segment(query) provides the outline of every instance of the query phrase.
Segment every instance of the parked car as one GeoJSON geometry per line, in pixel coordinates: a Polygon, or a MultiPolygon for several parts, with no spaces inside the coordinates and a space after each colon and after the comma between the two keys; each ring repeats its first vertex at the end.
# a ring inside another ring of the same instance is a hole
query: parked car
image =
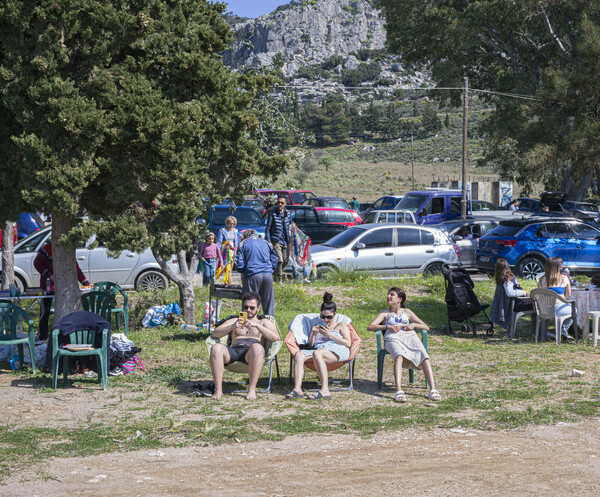
{"type": "Polygon", "coordinates": [[[381,223],[409,223],[416,224],[415,218],[413,213],[408,211],[392,210],[378,210],[376,211],[372,211],[368,214],[365,217],[362,224],[381,223]]]}
{"type": "Polygon", "coordinates": [[[363,224],[352,227],[321,245],[312,248],[312,261],[316,264],[318,277],[335,270],[353,270],[382,276],[420,273],[441,272],[441,268],[444,263],[456,264],[458,260],[458,248],[449,238],[446,232],[435,227],[426,227],[408,224],[393,225],[389,224],[363,224]]]}
{"type": "Polygon", "coordinates": [[[225,227],[225,219],[229,216],[234,216],[237,221],[236,227],[241,233],[247,229],[251,228],[256,230],[259,237],[264,238],[265,232],[265,222],[261,216],[251,207],[245,206],[241,206],[234,209],[227,206],[218,205],[212,207],[208,210],[209,214],[209,220],[208,224],[211,230],[217,235],[219,230],[225,227]]]}
{"type": "Polygon", "coordinates": [[[597,205],[593,203],[589,202],[573,201],[566,201],[562,203],[564,208],[567,213],[575,213],[580,215],[585,216],[593,217],[597,219],[600,218],[600,211],[597,205]]]}
{"type": "Polygon", "coordinates": [[[361,224],[362,220],[356,211],[349,209],[322,207],[315,207],[318,218],[321,222],[328,224],[342,224],[350,227],[357,224],[361,224]]]}
{"type": "MultiPolygon", "coordinates": [[[[90,282],[110,281],[118,284],[125,289],[135,289],[139,291],[145,291],[157,289],[164,289],[168,287],[168,278],[162,271],[149,248],[140,254],[127,250],[123,251],[117,258],[108,257],[107,248],[100,246],[93,249],[86,248],[96,239],[92,237],[85,246],[76,249],[76,259],[81,269],[90,282]]],[[[47,226],[23,239],[15,245],[14,258],[15,282],[17,286],[21,291],[30,286],[39,286],[40,276],[34,267],[33,262],[38,252],[51,236],[51,226],[47,226]]],[[[180,272],[176,259],[172,259],[168,264],[175,273],[180,272]]]]}
{"type": "Polygon", "coordinates": [[[500,223],[501,219],[490,217],[488,218],[479,217],[472,219],[447,221],[436,226],[446,231],[459,248],[460,252],[460,262],[462,266],[468,269],[476,268],[476,252],[480,238],[488,233],[500,223]]]}
{"type": "MultiPolygon", "coordinates": [[[[417,223],[424,225],[438,224],[444,221],[456,219],[461,216],[461,208],[462,192],[459,190],[425,190],[423,191],[416,191],[407,193],[401,201],[396,205],[395,209],[411,211],[415,216],[417,223]]],[[[467,213],[471,212],[469,207],[467,213]]]]}
{"type": "Polygon", "coordinates": [[[572,273],[591,273],[600,269],[600,230],[575,218],[555,217],[537,217],[526,219],[503,221],[488,234],[480,238],[476,256],[476,268],[492,274],[498,257],[504,257],[517,274],[524,278],[535,278],[544,271],[545,261],[551,257],[560,257],[572,273]]]}
{"type": "Polygon", "coordinates": [[[267,189],[259,189],[252,193],[259,197],[275,196],[282,195],[286,197],[287,203],[289,205],[297,205],[301,204],[308,198],[316,197],[313,192],[306,190],[289,190],[267,189]]]}
{"type": "MultiPolygon", "coordinates": [[[[532,198],[518,197],[516,206],[518,211],[529,212],[538,212],[540,209],[540,200],[532,198]]],[[[508,210],[508,204],[500,207],[500,209],[508,210]]]]}
{"type": "Polygon", "coordinates": [[[349,205],[345,199],[338,197],[313,197],[309,198],[302,202],[302,205],[311,205],[314,207],[325,207],[343,209],[350,209],[349,205]]]}
{"type": "Polygon", "coordinates": [[[374,210],[387,210],[394,209],[398,203],[403,197],[399,195],[386,195],[379,198],[369,207],[365,210],[365,215],[374,210]]]}
{"type": "Polygon", "coordinates": [[[254,209],[262,218],[266,212],[267,208],[266,203],[262,199],[256,198],[245,198],[242,204],[243,207],[250,207],[254,209]]]}
{"type": "Polygon", "coordinates": [[[498,210],[498,207],[491,202],[482,200],[471,200],[471,210],[474,211],[493,211],[498,210]]]}
{"type": "MultiPolygon", "coordinates": [[[[348,226],[341,224],[332,224],[321,221],[318,216],[316,209],[312,206],[298,205],[293,205],[285,207],[290,213],[292,219],[300,230],[310,237],[313,245],[322,243],[330,239],[336,235],[346,230],[348,226]]],[[[269,209],[267,213],[276,208],[276,206],[269,209]]]]}

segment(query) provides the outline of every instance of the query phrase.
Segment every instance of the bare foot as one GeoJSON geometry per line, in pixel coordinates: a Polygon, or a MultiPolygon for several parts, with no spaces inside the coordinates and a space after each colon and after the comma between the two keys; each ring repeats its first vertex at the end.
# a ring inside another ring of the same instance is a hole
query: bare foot
{"type": "Polygon", "coordinates": [[[248,392],[248,393],[245,397],[246,400],[256,400],[256,393],[254,392],[248,392]]]}
{"type": "Polygon", "coordinates": [[[223,397],[223,393],[221,392],[216,392],[212,395],[211,399],[216,400],[218,400],[223,397]]]}

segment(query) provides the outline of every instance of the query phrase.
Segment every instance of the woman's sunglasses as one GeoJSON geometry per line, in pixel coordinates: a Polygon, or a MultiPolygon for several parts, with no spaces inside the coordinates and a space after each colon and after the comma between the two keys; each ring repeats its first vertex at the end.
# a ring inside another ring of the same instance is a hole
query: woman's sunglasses
{"type": "Polygon", "coordinates": [[[330,320],[334,318],[334,315],[326,315],[320,314],[320,318],[324,320],[330,320]]]}

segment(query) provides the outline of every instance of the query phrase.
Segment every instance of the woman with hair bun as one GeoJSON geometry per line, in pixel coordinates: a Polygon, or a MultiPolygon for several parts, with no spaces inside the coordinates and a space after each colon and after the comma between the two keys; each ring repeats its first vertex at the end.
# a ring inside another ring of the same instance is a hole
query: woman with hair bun
{"type": "Polygon", "coordinates": [[[304,373],[304,363],[308,358],[312,357],[321,383],[321,387],[317,394],[307,397],[311,399],[331,399],[329,388],[327,365],[347,360],[349,356],[351,343],[349,327],[344,323],[334,321],[337,308],[331,293],[325,292],[318,323],[312,327],[307,343],[308,349],[301,349],[295,355],[295,364],[294,368],[295,378],[294,388],[285,398],[303,398],[302,384],[304,373]]]}
{"type": "Polygon", "coordinates": [[[395,287],[389,289],[387,297],[388,309],[380,312],[368,327],[368,331],[383,330],[385,349],[394,357],[394,371],[396,390],[394,398],[395,402],[406,402],[406,397],[401,386],[402,368],[422,369],[426,379],[430,386],[429,399],[435,401],[441,400],[441,396],[435,387],[435,383],[429,357],[421,341],[414,330],[417,328],[428,331],[429,327],[413,312],[405,307],[406,294],[402,289],[395,287]]]}

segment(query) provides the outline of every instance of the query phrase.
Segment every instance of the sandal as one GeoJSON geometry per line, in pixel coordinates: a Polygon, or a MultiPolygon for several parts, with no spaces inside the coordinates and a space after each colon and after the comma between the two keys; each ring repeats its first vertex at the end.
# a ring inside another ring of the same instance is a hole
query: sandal
{"type": "Polygon", "coordinates": [[[330,400],[333,398],[329,395],[325,396],[320,392],[316,392],[318,393],[308,396],[307,398],[311,400],[330,400]]]}
{"type": "Polygon", "coordinates": [[[441,396],[439,392],[436,390],[431,390],[429,393],[429,399],[433,401],[439,401],[441,400],[441,396]]]}
{"type": "Polygon", "coordinates": [[[298,393],[297,391],[293,390],[285,396],[285,399],[297,399],[304,398],[304,394],[302,393],[298,393]]]}
{"type": "Polygon", "coordinates": [[[402,403],[406,402],[407,400],[405,393],[401,390],[400,390],[395,393],[394,400],[395,402],[402,403]]]}

